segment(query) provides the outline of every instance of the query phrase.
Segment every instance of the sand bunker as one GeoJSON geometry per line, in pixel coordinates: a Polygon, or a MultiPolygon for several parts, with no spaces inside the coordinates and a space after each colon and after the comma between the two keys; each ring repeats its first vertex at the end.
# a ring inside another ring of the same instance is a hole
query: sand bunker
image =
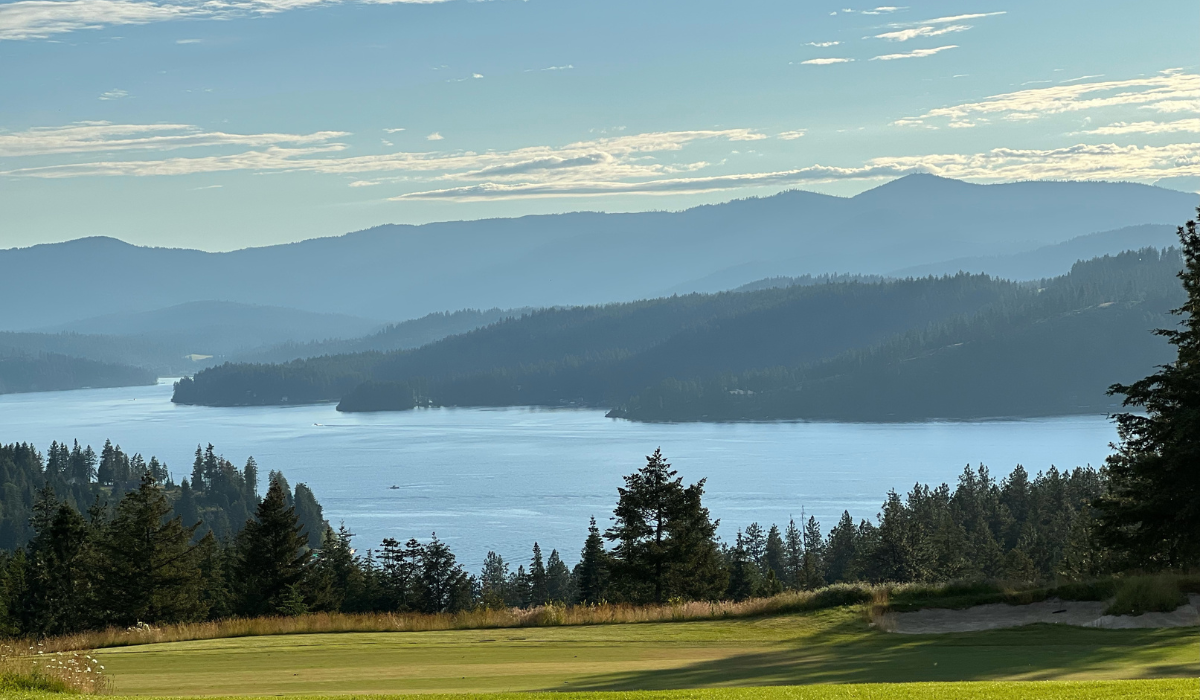
{"type": "Polygon", "coordinates": [[[940,609],[926,609],[909,613],[889,613],[881,622],[881,627],[889,631],[905,634],[921,634],[976,631],[1015,627],[1039,623],[1061,624],[1112,629],[1180,627],[1200,625],[1200,595],[1190,595],[1188,603],[1169,613],[1147,613],[1136,616],[1103,615],[1106,602],[1049,600],[1027,605],[988,604],[960,610],[940,609]]]}

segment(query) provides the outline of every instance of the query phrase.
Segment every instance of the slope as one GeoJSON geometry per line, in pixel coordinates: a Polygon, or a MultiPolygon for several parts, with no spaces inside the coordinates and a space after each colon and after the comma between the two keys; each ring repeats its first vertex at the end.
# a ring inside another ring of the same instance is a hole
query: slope
{"type": "Polygon", "coordinates": [[[337,237],[224,253],[137,247],[102,237],[0,252],[0,298],[14,301],[0,308],[0,329],[36,328],[107,314],[138,312],[194,301],[220,300],[384,319],[409,319],[445,309],[579,305],[646,298],[738,266],[747,266],[720,282],[725,288],[769,276],[841,271],[876,274],[950,258],[1008,254],[1063,242],[1075,236],[1127,226],[1174,223],[1191,215],[1196,195],[1128,183],[1046,182],[976,185],[924,175],[903,178],[848,199],[797,191],[674,212],[619,214],[587,213],[381,227],[337,237]]]}

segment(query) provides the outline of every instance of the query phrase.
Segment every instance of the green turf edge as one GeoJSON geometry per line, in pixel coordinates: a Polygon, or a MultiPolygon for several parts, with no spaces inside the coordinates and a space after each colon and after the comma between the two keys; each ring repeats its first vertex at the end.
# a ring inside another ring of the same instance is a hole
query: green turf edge
{"type": "MultiPolygon", "coordinates": [[[[269,698],[288,700],[348,700],[352,698],[368,698],[374,700],[528,700],[554,695],[555,700],[748,700],[761,698],[768,700],[1008,700],[1194,700],[1200,696],[1200,679],[1171,679],[1098,681],[1000,681],[933,683],[871,684],[839,684],[737,688],[718,688],[654,691],[558,693],[433,694],[429,695],[344,695],[232,696],[209,696],[202,700],[254,700],[269,698]]],[[[17,691],[3,696],[15,700],[67,700],[72,695],[42,692],[17,691]]],[[[107,700],[189,700],[181,697],[122,696],[104,696],[107,700]]]]}

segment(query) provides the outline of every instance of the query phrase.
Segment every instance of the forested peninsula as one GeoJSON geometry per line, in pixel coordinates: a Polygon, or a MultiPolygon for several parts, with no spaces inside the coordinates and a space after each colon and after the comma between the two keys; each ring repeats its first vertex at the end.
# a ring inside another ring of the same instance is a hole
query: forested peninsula
{"type": "Polygon", "coordinates": [[[1176,275],[1182,265],[1178,250],[1147,249],[1078,262],[1069,274],[1036,283],[1019,283],[971,274],[898,280],[854,280],[709,294],[695,294],[611,305],[538,310],[411,350],[330,355],[280,364],[227,364],[201,371],[175,385],[174,402],[217,406],[336,402],[343,411],[402,410],[420,406],[574,405],[609,408],[612,416],[644,421],[822,419],[877,421],[1105,413],[1116,407],[1105,391],[1113,381],[1138,377],[1170,358],[1167,344],[1146,331],[1171,323],[1166,312],[1182,301],[1176,275]]]}
{"type": "Polygon", "coordinates": [[[0,394],[51,391],[85,388],[106,388],[155,384],[158,376],[152,371],[127,365],[67,356],[54,353],[29,353],[0,349],[0,394]]]}

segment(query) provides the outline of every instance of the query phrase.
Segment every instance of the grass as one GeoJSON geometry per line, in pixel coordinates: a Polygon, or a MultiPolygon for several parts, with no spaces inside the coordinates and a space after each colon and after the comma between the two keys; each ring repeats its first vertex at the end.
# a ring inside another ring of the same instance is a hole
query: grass
{"type": "MultiPolygon", "coordinates": [[[[876,684],[806,686],[599,693],[561,693],[554,696],[556,700],[1010,700],[1194,700],[1200,692],[1200,680],[1162,680],[1023,683],[1019,682],[876,684]]],[[[482,695],[424,695],[423,700],[536,700],[545,696],[528,693],[482,695]]],[[[54,700],[55,696],[48,693],[14,691],[4,696],[18,700],[54,700]]],[[[322,700],[349,699],[353,696],[320,696],[322,700]]],[[[220,700],[249,700],[250,696],[228,696],[220,700]]],[[[289,696],[288,700],[306,700],[314,696],[289,696]]],[[[376,696],[381,700],[397,696],[376,696]]]]}
{"type": "Polygon", "coordinates": [[[1170,612],[1189,601],[1179,582],[1175,578],[1164,576],[1135,576],[1121,581],[1117,587],[1115,597],[1105,610],[1106,615],[1138,615],[1148,612],[1170,612]]]}
{"type": "MultiPolygon", "coordinates": [[[[891,635],[869,628],[860,607],[764,617],[661,623],[388,633],[339,633],[203,640],[114,648],[96,653],[112,674],[113,692],[132,695],[309,695],[359,693],[466,693],[532,691],[630,691],[747,686],[975,681],[1144,679],[1200,676],[1200,629],[1104,630],[1045,625],[977,633],[936,635],[891,635]]],[[[781,695],[777,697],[906,697],[901,695],[839,695],[835,688],[824,695],[781,695]]],[[[1152,697],[1114,690],[1107,697],[1152,697]]],[[[679,697],[741,697],[726,692],[679,697]]],[[[970,697],[956,694],[920,696],[945,698],[970,697]]]]}
{"type": "Polygon", "coordinates": [[[814,591],[789,591],[771,598],[732,602],[693,602],[646,606],[614,605],[564,607],[553,605],[534,609],[474,610],[452,614],[380,613],[360,614],[322,613],[293,617],[271,617],[224,620],[153,627],[113,628],[44,640],[48,651],[86,650],[153,643],[275,635],[355,632],[410,632],[692,621],[747,618],[826,609],[869,602],[876,617],[888,612],[905,612],[931,607],[960,609],[990,603],[1027,604],[1056,597],[1068,600],[1106,600],[1114,597],[1119,589],[1125,593],[1113,610],[1159,610],[1169,606],[1167,593],[1175,585],[1177,594],[1169,599],[1187,602],[1181,591],[1200,592],[1200,576],[1167,575],[1155,577],[1112,578],[1050,586],[1037,586],[992,581],[931,584],[837,584],[814,591]]]}

